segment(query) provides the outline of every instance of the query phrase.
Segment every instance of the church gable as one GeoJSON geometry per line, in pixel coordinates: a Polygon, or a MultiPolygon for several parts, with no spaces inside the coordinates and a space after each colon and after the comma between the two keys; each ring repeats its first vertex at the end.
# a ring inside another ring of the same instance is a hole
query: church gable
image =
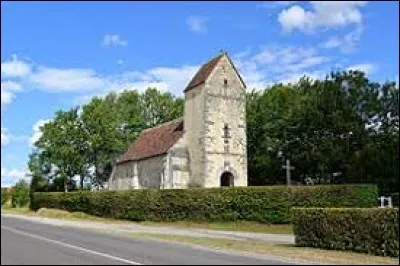
{"type": "Polygon", "coordinates": [[[152,157],[163,154],[167,153],[170,148],[183,136],[183,118],[177,119],[157,126],[143,131],[135,141],[131,145],[128,149],[120,158],[117,162],[117,164],[129,161],[135,160],[139,160],[152,157]]]}
{"type": "Polygon", "coordinates": [[[223,54],[221,54],[204,64],[192,79],[189,83],[184,92],[186,92],[204,83],[207,79],[220,59],[222,58],[223,54]]]}
{"type": "Polygon", "coordinates": [[[210,73],[206,81],[207,93],[215,93],[227,96],[235,97],[241,95],[245,92],[246,86],[243,80],[232,61],[225,52],[222,57],[218,60],[218,62],[210,73]]]}

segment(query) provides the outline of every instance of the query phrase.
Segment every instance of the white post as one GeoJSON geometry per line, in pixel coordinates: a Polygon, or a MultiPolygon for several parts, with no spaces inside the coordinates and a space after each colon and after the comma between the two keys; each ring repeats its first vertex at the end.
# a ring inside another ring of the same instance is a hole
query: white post
{"type": "Polygon", "coordinates": [[[383,208],[384,206],[384,197],[382,196],[380,197],[380,201],[381,205],[380,203],[380,208],[383,208]]]}

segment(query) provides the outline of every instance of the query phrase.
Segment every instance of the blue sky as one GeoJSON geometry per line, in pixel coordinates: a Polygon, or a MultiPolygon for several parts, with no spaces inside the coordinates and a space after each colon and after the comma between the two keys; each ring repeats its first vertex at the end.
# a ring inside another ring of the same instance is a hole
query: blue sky
{"type": "Polygon", "coordinates": [[[249,88],[262,88],[271,83],[294,81],[304,74],[319,79],[331,70],[358,69],[365,71],[371,79],[378,81],[399,80],[399,2],[369,2],[359,1],[337,2],[307,2],[291,1],[269,2],[11,2],[1,1],[1,184],[8,187],[27,172],[27,158],[32,149],[31,143],[40,136],[39,126],[52,117],[55,111],[86,102],[94,95],[104,96],[107,92],[133,88],[143,90],[150,86],[182,96],[184,87],[200,65],[223,49],[228,52],[237,66],[249,88]]]}

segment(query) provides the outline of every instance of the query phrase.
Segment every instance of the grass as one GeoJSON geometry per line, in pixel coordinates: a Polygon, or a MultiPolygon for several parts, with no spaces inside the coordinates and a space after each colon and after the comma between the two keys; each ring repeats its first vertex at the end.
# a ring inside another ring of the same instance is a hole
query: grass
{"type": "Polygon", "coordinates": [[[2,212],[12,214],[17,214],[33,216],[37,216],[60,219],[93,221],[107,223],[122,223],[126,224],[133,223],[149,226],[159,227],[161,226],[193,228],[197,228],[215,230],[236,231],[253,232],[277,234],[293,234],[292,225],[283,225],[265,224],[247,221],[225,222],[203,222],[187,221],[165,222],[149,222],[151,221],[136,222],[106,218],[97,217],[80,212],[70,212],[62,210],[41,208],[36,212],[32,211],[27,208],[7,208],[2,210],[2,212]]]}
{"type": "Polygon", "coordinates": [[[286,259],[306,261],[327,264],[363,265],[399,265],[399,258],[383,257],[359,253],[317,249],[318,248],[295,247],[294,245],[284,244],[268,244],[264,242],[254,241],[239,241],[223,239],[196,237],[192,237],[173,235],[146,233],[131,233],[127,235],[134,238],[155,239],[160,239],[174,242],[194,244],[211,248],[216,249],[232,250],[244,252],[251,252],[263,255],[268,255],[280,257],[286,259]]]}
{"type": "Polygon", "coordinates": [[[239,231],[252,232],[264,233],[283,234],[293,234],[293,229],[291,224],[265,224],[254,222],[246,221],[224,222],[207,222],[185,221],[163,222],[164,223],[145,221],[140,223],[144,225],[155,226],[160,226],[161,223],[164,226],[178,227],[197,228],[207,229],[214,230],[239,231]]]}

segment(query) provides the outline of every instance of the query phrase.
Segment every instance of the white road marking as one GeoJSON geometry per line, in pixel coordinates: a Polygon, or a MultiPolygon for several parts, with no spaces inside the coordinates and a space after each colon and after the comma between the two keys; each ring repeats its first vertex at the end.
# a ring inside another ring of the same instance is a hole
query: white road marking
{"type": "Polygon", "coordinates": [[[4,229],[12,232],[18,234],[45,241],[63,246],[73,249],[86,252],[92,254],[100,256],[114,260],[126,263],[133,265],[141,265],[143,264],[137,262],[125,259],[111,255],[95,251],[81,247],[54,240],[37,235],[25,232],[6,226],[1,226],[1,229],[4,229]]]}

